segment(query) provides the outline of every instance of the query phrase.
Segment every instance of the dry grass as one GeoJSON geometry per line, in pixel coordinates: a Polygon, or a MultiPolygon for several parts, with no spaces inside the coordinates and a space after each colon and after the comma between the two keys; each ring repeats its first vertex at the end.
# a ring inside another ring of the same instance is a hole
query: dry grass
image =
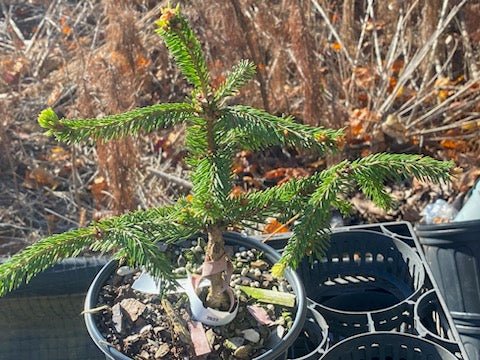
{"type": "MultiPolygon", "coordinates": [[[[205,1],[199,6],[192,2],[181,2],[205,46],[211,70],[218,84],[223,78],[223,71],[242,58],[253,58],[259,69],[256,80],[242,94],[241,100],[277,113],[291,113],[307,123],[347,128],[348,140],[344,157],[385,149],[429,153],[439,157],[456,159],[466,168],[476,168],[480,120],[479,61],[479,31],[476,23],[480,8],[477,4],[446,0],[393,2],[366,0],[283,0],[264,2],[249,0],[205,1]]],[[[68,117],[99,116],[161,101],[171,101],[183,98],[185,86],[152,28],[164,2],[143,0],[2,1],[0,23],[0,116],[0,253],[10,252],[50,232],[58,232],[84,223],[112,209],[116,212],[168,202],[184,189],[151,173],[148,168],[159,169],[181,178],[185,170],[181,164],[181,131],[150,135],[137,140],[128,139],[93,147],[63,147],[42,135],[36,123],[36,114],[47,105],[68,117]]]]}

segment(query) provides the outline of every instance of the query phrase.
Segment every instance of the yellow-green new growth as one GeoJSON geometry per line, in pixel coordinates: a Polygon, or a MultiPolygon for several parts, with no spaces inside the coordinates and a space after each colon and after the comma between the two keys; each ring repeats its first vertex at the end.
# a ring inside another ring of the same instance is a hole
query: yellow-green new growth
{"type": "Polygon", "coordinates": [[[47,108],[40,112],[39,116],[38,117],[38,122],[41,127],[45,129],[53,129],[59,126],[59,119],[57,115],[52,108],[47,108]]]}

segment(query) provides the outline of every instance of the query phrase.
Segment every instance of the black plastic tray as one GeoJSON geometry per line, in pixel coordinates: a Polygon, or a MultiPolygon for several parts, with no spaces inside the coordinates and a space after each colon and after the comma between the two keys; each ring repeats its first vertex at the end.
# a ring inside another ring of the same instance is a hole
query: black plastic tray
{"type": "MultiPolygon", "coordinates": [[[[402,221],[403,222],[393,222],[365,225],[360,225],[336,228],[332,232],[365,231],[371,231],[386,235],[401,241],[411,247],[419,256],[424,267],[425,273],[425,279],[421,291],[421,295],[429,291],[434,291],[440,307],[444,315],[437,320],[437,328],[443,329],[442,334],[434,334],[439,336],[426,337],[429,340],[441,346],[445,344],[444,340],[454,345],[449,349],[458,359],[469,360],[464,345],[461,343],[459,334],[456,328],[443,298],[428,266],[420,244],[410,223],[402,221]],[[438,337],[438,341],[434,340],[438,337]]],[[[408,326],[396,329],[394,331],[415,335],[425,338],[425,330],[416,328],[413,313],[407,315],[413,326],[408,326]]],[[[280,251],[282,250],[291,233],[284,233],[275,235],[267,240],[268,244],[280,251]]],[[[366,327],[363,334],[380,333],[379,330],[366,327]]],[[[330,348],[344,339],[331,339],[330,348]]],[[[409,300],[415,304],[418,302],[419,297],[409,300]]],[[[259,236],[260,239],[265,240],[266,236],[259,236]]]]}
{"type": "Polygon", "coordinates": [[[97,273],[107,262],[107,258],[87,257],[81,257],[72,259],[67,259],[43,272],[36,277],[27,285],[20,288],[4,297],[0,298],[0,360],[104,360],[105,358],[88,335],[81,312],[83,308],[86,290],[97,273]]]}

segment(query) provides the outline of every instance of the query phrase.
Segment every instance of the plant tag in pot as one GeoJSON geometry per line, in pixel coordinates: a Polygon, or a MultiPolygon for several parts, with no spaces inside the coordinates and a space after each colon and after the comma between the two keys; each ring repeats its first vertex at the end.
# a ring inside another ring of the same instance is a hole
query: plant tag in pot
{"type": "MultiPolygon", "coordinates": [[[[205,307],[195,291],[192,281],[191,275],[188,275],[188,281],[185,288],[187,296],[189,297],[190,306],[193,317],[204,324],[212,326],[220,326],[225,325],[229,323],[237,316],[239,299],[235,299],[235,303],[231,311],[220,311],[209,307],[205,307]]],[[[203,286],[208,279],[202,279],[198,286],[203,286]]]]}
{"type": "MultiPolygon", "coordinates": [[[[148,272],[143,271],[140,276],[136,279],[132,285],[132,288],[137,291],[145,293],[159,295],[162,291],[162,280],[153,278],[148,272]]],[[[186,291],[187,285],[189,281],[189,278],[181,278],[177,280],[178,286],[170,291],[168,293],[182,293],[186,291]]],[[[205,279],[202,283],[202,286],[209,286],[210,284],[209,280],[205,279]]]]}

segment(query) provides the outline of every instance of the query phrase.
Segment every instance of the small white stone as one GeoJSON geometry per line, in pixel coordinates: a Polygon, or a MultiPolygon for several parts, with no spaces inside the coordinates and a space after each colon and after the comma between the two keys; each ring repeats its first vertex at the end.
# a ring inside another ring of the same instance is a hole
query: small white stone
{"type": "Polygon", "coordinates": [[[138,332],[142,335],[153,330],[153,326],[150,324],[149,324],[145,326],[138,332]]]}
{"type": "Polygon", "coordinates": [[[276,330],[277,336],[281,339],[282,339],[285,333],[285,329],[282,325],[278,325],[280,326],[277,326],[276,330]]]}
{"type": "Polygon", "coordinates": [[[260,334],[256,331],[253,329],[247,329],[242,331],[244,339],[245,339],[253,343],[258,343],[260,339],[260,334]]]}
{"type": "Polygon", "coordinates": [[[126,276],[134,273],[134,270],[128,266],[122,266],[117,269],[116,274],[120,276],[126,276]]]}

